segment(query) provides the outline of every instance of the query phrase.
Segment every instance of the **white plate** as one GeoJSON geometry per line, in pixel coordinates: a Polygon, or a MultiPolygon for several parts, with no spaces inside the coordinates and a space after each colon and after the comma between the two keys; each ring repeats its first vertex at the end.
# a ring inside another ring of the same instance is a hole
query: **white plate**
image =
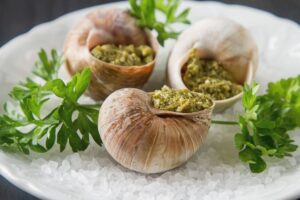
{"type": "MultiPolygon", "coordinates": [[[[239,162],[232,141],[236,128],[225,128],[223,132],[218,131],[213,126],[205,144],[197,154],[185,165],[177,169],[159,176],[147,176],[128,171],[110,160],[104,149],[93,145],[88,151],[77,154],[66,152],[59,154],[55,151],[42,155],[34,154],[30,156],[0,152],[0,173],[14,184],[24,190],[43,199],[131,199],[135,198],[140,199],[187,199],[191,198],[202,199],[276,199],[295,197],[300,194],[300,151],[295,152],[295,157],[280,161],[276,160],[270,160],[270,167],[265,173],[257,175],[251,175],[247,167],[239,162]],[[186,190],[181,194],[176,193],[179,184],[186,190]],[[74,164],[78,159],[85,163],[84,167],[74,164]],[[61,160],[69,158],[71,166],[61,160]],[[118,184],[120,188],[114,188],[109,186],[118,184]],[[220,171],[220,167],[226,168],[226,172],[220,171]],[[183,177],[181,174],[187,174],[187,171],[192,173],[183,177]],[[210,162],[204,163],[200,161],[204,159],[210,162]],[[187,185],[193,181],[197,185],[187,185]],[[153,189],[158,192],[148,194],[153,189]],[[238,180],[235,173],[239,173],[238,180]],[[167,178],[169,182],[162,180],[167,178]]],[[[259,68],[256,79],[265,88],[267,82],[277,80],[283,77],[296,76],[300,71],[299,65],[300,57],[300,29],[298,25],[288,20],[278,18],[265,12],[241,6],[230,6],[213,2],[183,2],[182,7],[188,6],[192,8],[191,17],[192,21],[211,16],[224,16],[234,19],[248,28],[253,35],[258,45],[260,58],[259,68]]],[[[43,47],[48,50],[54,48],[61,50],[66,33],[76,21],[94,7],[71,13],[52,22],[43,24],[36,27],[29,32],[16,38],[5,45],[0,50],[0,102],[4,102],[8,98],[7,94],[11,87],[30,73],[38,50],[43,47]]],[[[163,85],[165,59],[172,42],[168,42],[168,47],[164,49],[160,57],[160,62],[156,68],[155,72],[146,88],[150,89],[163,85]]],[[[224,114],[214,117],[221,118],[229,118],[242,109],[239,104],[224,114]]],[[[107,7],[114,6],[123,7],[128,4],[123,2],[99,7],[107,7]]],[[[294,134],[294,139],[299,140],[294,134]]]]}

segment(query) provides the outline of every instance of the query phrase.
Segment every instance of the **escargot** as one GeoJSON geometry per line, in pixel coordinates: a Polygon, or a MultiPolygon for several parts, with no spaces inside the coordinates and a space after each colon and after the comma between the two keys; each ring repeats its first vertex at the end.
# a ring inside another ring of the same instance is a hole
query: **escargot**
{"type": "Polygon", "coordinates": [[[209,130],[211,119],[211,115],[214,105],[211,99],[211,106],[196,112],[186,113],[182,113],[157,109],[151,104],[150,94],[138,89],[130,88],[126,88],[115,91],[102,104],[99,116],[98,128],[104,145],[109,154],[119,163],[125,167],[132,170],[143,173],[157,173],[166,171],[174,168],[184,163],[199,149],[209,130]]]}
{"type": "MultiPolygon", "coordinates": [[[[182,72],[188,60],[190,52],[196,48],[199,59],[213,59],[222,64],[227,71],[231,74],[234,81],[235,82],[241,85],[246,83],[249,84],[252,80],[256,71],[258,63],[258,58],[257,47],[253,39],[248,30],[241,25],[229,19],[223,18],[206,18],[194,24],[183,32],[173,48],[168,61],[167,72],[167,78],[170,86],[177,89],[187,88],[182,77],[182,72]]],[[[237,101],[242,96],[242,92],[230,98],[223,100],[215,100],[215,112],[222,111],[229,107],[237,101]]]]}
{"type": "Polygon", "coordinates": [[[64,50],[65,65],[70,75],[80,72],[84,67],[89,67],[93,73],[92,80],[86,94],[96,100],[102,100],[115,90],[126,87],[133,87],[140,88],[145,84],[152,72],[155,64],[155,57],[153,61],[143,65],[137,66],[126,66],[126,67],[105,62],[96,58],[91,54],[91,50],[98,45],[110,44],[119,45],[146,45],[151,47],[156,54],[159,46],[156,38],[152,36],[151,32],[138,26],[135,19],[130,15],[128,11],[119,9],[98,9],[89,13],[76,25],[72,28],[65,39],[64,50]]]}

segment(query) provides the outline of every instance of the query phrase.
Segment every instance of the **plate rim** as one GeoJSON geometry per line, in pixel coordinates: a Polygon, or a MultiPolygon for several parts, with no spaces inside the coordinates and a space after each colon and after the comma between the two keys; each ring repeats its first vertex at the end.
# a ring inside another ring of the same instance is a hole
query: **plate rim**
{"type": "MultiPolygon", "coordinates": [[[[0,56],[5,49],[10,49],[20,41],[25,39],[29,35],[39,31],[39,30],[44,28],[55,24],[60,21],[63,21],[64,19],[73,15],[77,15],[82,12],[83,13],[91,9],[102,8],[100,7],[121,6],[128,3],[127,1],[122,1],[118,2],[114,2],[101,4],[72,11],[68,13],[62,15],[52,20],[44,22],[35,26],[28,31],[17,36],[11,39],[0,47],[0,56]]],[[[45,195],[43,191],[33,183],[27,180],[14,175],[13,170],[9,169],[9,167],[1,162],[0,163],[0,175],[6,179],[12,184],[16,187],[29,194],[41,199],[51,199],[58,195],[45,195]]],[[[275,21],[279,21],[282,23],[289,24],[289,26],[293,26],[300,30],[300,25],[294,21],[286,18],[280,17],[274,14],[267,11],[256,8],[246,6],[237,4],[227,4],[222,2],[212,1],[202,1],[188,0],[184,0],[183,4],[204,4],[214,6],[229,7],[235,9],[241,9],[248,10],[252,12],[257,12],[261,15],[264,15],[275,21]]],[[[295,191],[291,194],[289,196],[285,196],[285,198],[291,198],[299,196],[300,192],[295,191]]]]}

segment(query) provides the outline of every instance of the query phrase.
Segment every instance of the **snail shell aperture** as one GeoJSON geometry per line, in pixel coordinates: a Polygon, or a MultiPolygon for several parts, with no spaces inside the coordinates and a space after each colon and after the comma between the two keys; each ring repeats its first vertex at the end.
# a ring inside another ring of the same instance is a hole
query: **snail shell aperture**
{"type": "Polygon", "coordinates": [[[83,68],[88,67],[92,70],[93,74],[91,83],[86,94],[97,100],[104,100],[109,94],[118,89],[128,87],[133,87],[140,88],[146,83],[152,72],[155,65],[155,59],[151,62],[145,65],[139,66],[120,66],[104,62],[96,58],[91,54],[90,50],[96,46],[104,44],[137,45],[149,45],[157,55],[159,45],[155,37],[149,31],[138,26],[134,17],[129,14],[128,11],[117,9],[101,9],[90,12],[68,33],[64,46],[64,53],[65,61],[68,72],[72,75],[82,70],[83,68]]]}
{"type": "MultiPolygon", "coordinates": [[[[206,18],[194,24],[183,32],[180,36],[171,53],[168,64],[167,73],[168,82],[171,87],[177,89],[182,89],[186,88],[181,75],[181,71],[183,67],[188,61],[190,50],[194,48],[198,50],[198,57],[204,59],[214,59],[221,63],[224,67],[233,77],[234,81],[240,84],[249,84],[252,80],[258,65],[258,54],[256,45],[248,30],[239,24],[229,19],[219,18],[206,18]]],[[[228,99],[215,101],[216,106],[214,111],[222,111],[229,107],[242,97],[242,93],[239,94],[228,99]]]]}
{"type": "Polygon", "coordinates": [[[149,94],[139,89],[127,88],[129,89],[121,89],[111,94],[103,103],[100,111],[98,127],[104,146],[112,157],[119,163],[125,167],[138,172],[145,173],[157,173],[166,171],[175,168],[188,160],[200,147],[208,132],[210,125],[210,120],[212,111],[214,104],[208,109],[192,113],[179,113],[167,111],[163,111],[153,108],[151,104],[151,98],[149,94]]]}

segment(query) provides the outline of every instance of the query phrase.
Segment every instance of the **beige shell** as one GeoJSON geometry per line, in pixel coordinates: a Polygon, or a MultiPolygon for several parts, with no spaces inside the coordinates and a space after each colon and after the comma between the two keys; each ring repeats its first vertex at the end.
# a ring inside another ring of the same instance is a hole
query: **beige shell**
{"type": "Polygon", "coordinates": [[[131,66],[125,67],[106,63],[99,60],[91,55],[90,50],[97,45],[106,44],[118,44],[127,45],[131,44],[138,45],[146,44],[152,47],[156,54],[159,46],[157,41],[148,30],[143,29],[138,26],[135,19],[125,10],[115,9],[102,9],[93,11],[88,14],[76,25],[72,29],[67,36],[64,46],[64,54],[67,70],[72,75],[80,71],[85,67],[90,67],[93,73],[92,81],[88,89],[87,94],[96,100],[102,100],[115,90],[127,87],[135,87],[140,88],[145,84],[152,72],[155,64],[155,59],[154,61],[143,66],[131,66]]]}
{"type": "MultiPolygon", "coordinates": [[[[258,54],[256,45],[248,30],[239,24],[231,20],[222,18],[206,18],[196,23],[186,30],[181,34],[170,55],[167,71],[168,84],[175,89],[182,89],[186,87],[182,79],[181,71],[183,66],[185,65],[188,59],[191,49],[194,48],[198,49],[198,54],[200,58],[207,58],[214,59],[223,64],[226,69],[231,73],[236,82],[242,84],[251,82],[256,71],[258,63],[258,54]]],[[[215,112],[222,111],[231,106],[242,97],[242,93],[228,99],[215,101],[215,112]]]]}
{"type": "Polygon", "coordinates": [[[166,171],[175,168],[188,160],[199,148],[206,136],[210,125],[210,120],[213,107],[199,112],[191,113],[180,113],[158,110],[152,107],[150,101],[150,95],[142,90],[129,88],[119,90],[111,94],[104,102],[100,111],[98,127],[102,140],[109,154],[119,163],[125,167],[138,172],[145,173],[157,173],[166,171]]]}

